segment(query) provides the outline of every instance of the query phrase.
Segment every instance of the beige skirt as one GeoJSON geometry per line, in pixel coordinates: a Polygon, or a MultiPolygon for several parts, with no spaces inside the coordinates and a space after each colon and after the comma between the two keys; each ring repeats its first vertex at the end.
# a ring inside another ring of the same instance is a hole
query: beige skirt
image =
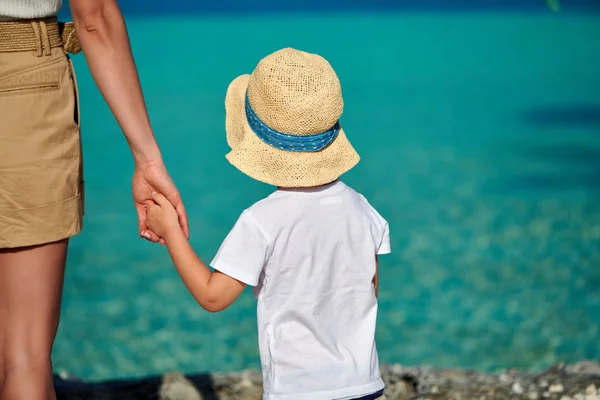
{"type": "Polygon", "coordinates": [[[0,51],[0,248],[14,248],[48,243],[71,237],[81,231],[83,215],[83,182],[78,97],[72,64],[62,47],[45,47],[42,39],[39,50],[0,51]]]}

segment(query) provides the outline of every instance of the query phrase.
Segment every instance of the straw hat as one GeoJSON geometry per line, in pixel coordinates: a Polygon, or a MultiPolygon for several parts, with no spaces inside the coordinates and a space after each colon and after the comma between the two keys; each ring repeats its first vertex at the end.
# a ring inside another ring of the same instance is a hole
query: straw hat
{"type": "Polygon", "coordinates": [[[340,82],[335,72],[327,61],[320,56],[290,48],[286,48],[269,55],[260,61],[251,75],[243,75],[235,79],[229,86],[226,97],[226,127],[227,141],[232,150],[226,156],[229,162],[241,171],[254,179],[280,187],[306,187],[323,185],[334,181],[357,164],[359,157],[338,122],[343,110],[343,102],[340,82]]]}

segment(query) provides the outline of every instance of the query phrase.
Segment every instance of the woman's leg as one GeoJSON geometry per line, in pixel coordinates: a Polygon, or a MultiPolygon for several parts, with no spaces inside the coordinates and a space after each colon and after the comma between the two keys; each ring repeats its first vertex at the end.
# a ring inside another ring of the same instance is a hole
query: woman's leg
{"type": "Polygon", "coordinates": [[[20,249],[0,249],[0,400],[55,400],[52,376],[51,353],[59,322],[60,308],[68,240],[63,240],[59,242],[20,249]]]}

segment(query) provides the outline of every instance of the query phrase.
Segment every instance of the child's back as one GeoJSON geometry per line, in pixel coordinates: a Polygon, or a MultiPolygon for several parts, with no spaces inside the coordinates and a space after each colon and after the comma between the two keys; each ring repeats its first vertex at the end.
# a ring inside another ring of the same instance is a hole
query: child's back
{"type": "Polygon", "coordinates": [[[154,196],[161,206],[149,206],[147,224],[164,239],[177,270],[195,299],[207,310],[220,311],[233,303],[247,285],[251,285],[258,300],[259,343],[264,382],[264,400],[328,400],[346,398],[357,400],[385,399],[375,343],[375,329],[377,313],[377,254],[390,253],[388,224],[360,195],[340,181],[339,177],[357,164],[360,158],[349,141],[340,122],[344,103],[339,80],[330,64],[321,56],[287,48],[263,58],[252,73],[239,76],[228,87],[226,98],[226,137],[231,150],[226,156],[231,164],[253,178],[282,189],[244,211],[220,248],[212,264],[214,273],[193,252],[179,226],[176,212],[163,195],[154,196]]]}
{"type": "Polygon", "coordinates": [[[377,305],[373,282],[376,271],[376,254],[389,253],[388,225],[362,196],[340,181],[322,187],[277,191],[244,212],[223,244],[212,264],[217,270],[254,286],[254,292],[258,299],[259,340],[265,391],[279,398],[321,398],[330,399],[377,391],[383,387],[374,339],[377,305]]]}

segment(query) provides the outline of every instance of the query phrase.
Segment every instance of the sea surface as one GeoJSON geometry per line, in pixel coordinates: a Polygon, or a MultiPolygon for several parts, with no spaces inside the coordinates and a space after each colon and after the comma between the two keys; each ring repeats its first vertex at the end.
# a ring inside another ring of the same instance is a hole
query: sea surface
{"type": "MultiPolygon", "coordinates": [[[[377,339],[381,362],[497,370],[508,367],[538,370],[556,362],[600,358],[600,39],[600,13],[553,13],[541,7],[539,11],[399,11],[392,8],[368,11],[236,13],[128,13],[128,27],[153,126],[170,173],[180,189],[189,214],[192,244],[204,262],[209,262],[241,211],[274,190],[250,179],[228,164],[224,127],[224,96],[230,80],[251,70],[264,55],[289,46],[326,56],[340,76],[346,105],[341,123],[363,160],[342,180],[366,196],[390,223],[393,254],[380,258],[380,300],[377,339]]],[[[176,369],[186,372],[229,371],[259,367],[255,301],[248,289],[230,309],[213,315],[201,309],[187,292],[170,261],[165,248],[139,240],[130,189],[133,163],[126,142],[91,78],[82,55],[74,56],[81,96],[86,188],[85,231],[71,242],[63,300],[62,319],[54,351],[55,369],[93,380],[157,374],[176,369]]]]}

